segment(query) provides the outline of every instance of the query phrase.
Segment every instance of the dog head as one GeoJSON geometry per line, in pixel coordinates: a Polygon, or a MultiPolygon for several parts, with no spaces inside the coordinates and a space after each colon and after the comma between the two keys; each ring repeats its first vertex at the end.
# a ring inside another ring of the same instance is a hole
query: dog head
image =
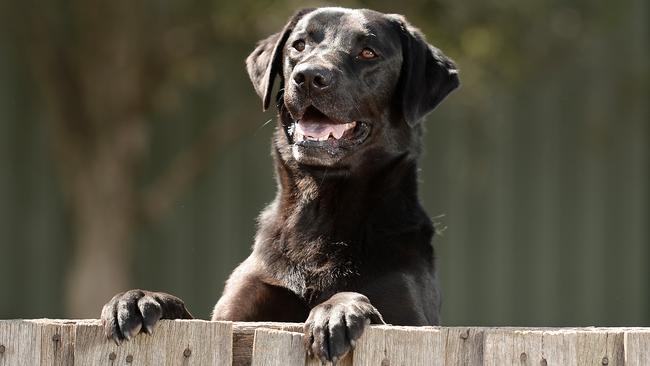
{"type": "Polygon", "coordinates": [[[290,19],[282,31],[262,40],[246,61],[248,73],[265,109],[270,105],[274,79],[279,76],[280,88],[276,100],[280,116],[275,142],[282,159],[300,166],[350,170],[369,161],[388,160],[393,156],[416,154],[419,150],[420,120],[440,103],[459,83],[456,67],[441,51],[427,43],[422,34],[399,15],[381,13],[367,9],[320,8],[301,10],[290,19]]]}

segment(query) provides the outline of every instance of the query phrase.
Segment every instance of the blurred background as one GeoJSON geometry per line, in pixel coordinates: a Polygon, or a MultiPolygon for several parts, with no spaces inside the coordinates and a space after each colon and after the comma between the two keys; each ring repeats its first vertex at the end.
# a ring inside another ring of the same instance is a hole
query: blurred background
{"type": "MultiPolygon", "coordinates": [[[[281,29],[288,17],[299,7],[328,4],[292,0],[268,1],[166,0],[162,1],[2,0],[0,12],[0,318],[65,317],[98,317],[101,306],[116,292],[134,287],[167,291],[183,298],[196,317],[208,318],[230,271],[250,253],[258,213],[275,195],[269,147],[276,111],[263,112],[244,69],[244,60],[257,41],[281,29]]],[[[445,325],[534,325],[538,326],[621,325],[650,325],[650,212],[648,2],[643,0],[601,1],[425,0],[343,1],[335,4],[403,14],[459,65],[462,84],[426,121],[425,151],[421,161],[421,198],[442,232],[435,240],[444,299],[442,312],[445,325]]]]}

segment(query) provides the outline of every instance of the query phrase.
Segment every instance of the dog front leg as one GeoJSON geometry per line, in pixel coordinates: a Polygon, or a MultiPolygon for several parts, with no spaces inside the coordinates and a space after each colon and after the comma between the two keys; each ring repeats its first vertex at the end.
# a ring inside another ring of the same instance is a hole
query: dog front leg
{"type": "Polygon", "coordinates": [[[310,356],[317,357],[323,362],[331,362],[335,364],[351,349],[355,346],[356,342],[363,332],[366,326],[370,324],[381,324],[385,323],[380,313],[370,302],[366,296],[355,292],[341,292],[335,294],[326,301],[314,307],[311,311],[304,327],[306,349],[310,356]]]}
{"type": "Polygon", "coordinates": [[[112,339],[117,343],[130,339],[141,331],[151,334],[156,323],[161,319],[193,319],[192,315],[187,310],[183,301],[175,296],[165,293],[134,289],[114,296],[102,309],[101,318],[107,338],[112,339]]]}

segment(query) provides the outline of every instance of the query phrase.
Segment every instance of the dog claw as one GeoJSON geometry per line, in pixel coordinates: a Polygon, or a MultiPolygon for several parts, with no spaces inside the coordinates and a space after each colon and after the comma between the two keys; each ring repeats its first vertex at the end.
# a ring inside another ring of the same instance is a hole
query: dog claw
{"type": "Polygon", "coordinates": [[[119,339],[116,335],[115,335],[110,338],[114,342],[116,346],[120,346],[121,343],[119,339]]]}

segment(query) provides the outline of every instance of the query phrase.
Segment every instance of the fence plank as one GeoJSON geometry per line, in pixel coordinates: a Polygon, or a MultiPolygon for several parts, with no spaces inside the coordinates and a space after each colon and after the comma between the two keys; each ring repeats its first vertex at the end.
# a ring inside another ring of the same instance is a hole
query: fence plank
{"type": "Polygon", "coordinates": [[[444,364],[445,356],[445,333],[436,328],[430,327],[405,327],[383,326],[376,326],[368,328],[359,340],[352,356],[354,366],[369,365],[384,365],[399,366],[444,364]]]}
{"type": "Polygon", "coordinates": [[[41,348],[41,328],[36,324],[21,320],[0,320],[0,366],[32,366],[40,364],[41,348]]]}
{"type": "Polygon", "coordinates": [[[119,364],[169,366],[176,365],[232,365],[232,324],[228,322],[210,322],[194,320],[177,320],[175,321],[161,321],[154,331],[155,336],[140,334],[128,342],[124,342],[119,346],[106,338],[99,323],[81,323],[76,326],[76,341],[74,358],[77,365],[110,365],[119,364]]]}
{"type": "Polygon", "coordinates": [[[40,366],[74,366],[74,360],[75,321],[38,319],[29,321],[40,326],[41,338],[40,366]]]}
{"type": "Polygon", "coordinates": [[[445,355],[445,366],[479,366],[483,365],[483,350],[484,332],[483,328],[467,328],[456,327],[447,329],[445,355]]]}
{"type": "Polygon", "coordinates": [[[578,336],[577,347],[577,365],[595,365],[622,366],[625,364],[624,355],[624,332],[619,329],[606,329],[595,328],[591,329],[583,329],[577,332],[578,336]]]}
{"type": "Polygon", "coordinates": [[[254,333],[257,328],[263,328],[290,331],[291,332],[302,332],[303,327],[303,323],[260,322],[235,322],[233,325],[233,366],[251,366],[253,344],[254,340],[254,333]]]}
{"type": "Polygon", "coordinates": [[[633,330],[625,332],[624,337],[625,361],[625,366],[645,366],[650,365],[650,330],[633,330]]]}
{"type": "Polygon", "coordinates": [[[546,330],[541,333],[541,347],[540,361],[539,365],[571,365],[576,363],[577,357],[577,351],[576,347],[577,339],[577,335],[575,331],[571,330],[546,330]]]}
{"type": "MultiPolygon", "coordinates": [[[[250,366],[252,361],[252,355],[255,331],[259,328],[273,329],[291,332],[302,333],[304,324],[300,323],[263,322],[262,322],[233,322],[233,366],[250,366]]],[[[351,352],[338,362],[337,366],[352,366],[351,352]]],[[[311,366],[320,366],[321,363],[318,360],[307,357],[306,365],[311,366]]]]}
{"type": "Polygon", "coordinates": [[[306,354],[304,346],[302,333],[292,332],[261,328],[255,329],[252,356],[252,366],[305,366],[306,354]]]}
{"type": "MultiPolygon", "coordinates": [[[[142,334],[119,346],[106,339],[99,321],[93,320],[81,321],[38,319],[34,320],[0,320],[0,366],[65,365],[128,365],[238,365],[283,365],[316,366],[321,364],[318,360],[308,358],[303,346],[302,323],[241,323],[174,320],[161,321],[154,331],[154,337],[142,334]],[[240,358],[234,357],[233,351],[238,349],[240,358]]],[[[471,366],[494,365],[565,365],[650,366],[650,328],[526,328],[416,327],[373,326],[368,328],[357,344],[356,350],[339,362],[338,366],[387,365],[444,365],[448,366],[465,365],[471,366]]]]}
{"type": "Polygon", "coordinates": [[[576,344],[577,337],[575,332],[570,330],[545,330],[541,329],[533,330],[501,329],[489,330],[485,336],[484,352],[485,358],[483,363],[487,366],[516,365],[576,365],[576,344]]]}

